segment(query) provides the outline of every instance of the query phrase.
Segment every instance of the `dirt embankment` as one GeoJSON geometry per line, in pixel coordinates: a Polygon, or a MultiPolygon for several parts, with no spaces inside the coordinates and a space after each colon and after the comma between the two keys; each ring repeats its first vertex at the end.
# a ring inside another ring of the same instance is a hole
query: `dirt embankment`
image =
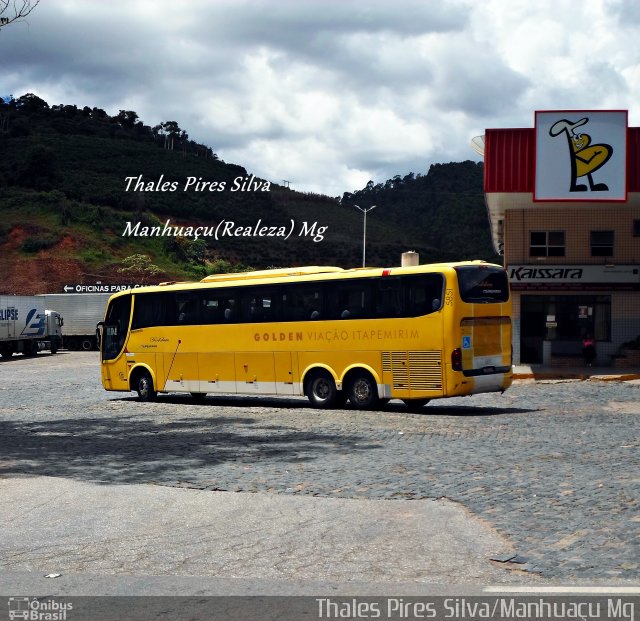
{"type": "Polygon", "coordinates": [[[29,295],[62,291],[63,285],[96,281],[96,275],[88,274],[82,261],[72,256],[78,248],[78,243],[70,236],[66,235],[56,245],[33,253],[24,253],[23,245],[34,233],[27,227],[13,227],[6,236],[4,243],[0,244],[0,293],[6,294],[29,295]]]}

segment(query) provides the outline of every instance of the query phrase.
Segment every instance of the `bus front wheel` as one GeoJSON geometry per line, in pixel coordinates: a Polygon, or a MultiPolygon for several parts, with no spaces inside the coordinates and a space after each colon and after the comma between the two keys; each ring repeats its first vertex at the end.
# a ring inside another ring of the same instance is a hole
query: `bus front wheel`
{"type": "Polygon", "coordinates": [[[359,409],[371,409],[375,407],[379,401],[377,385],[372,376],[366,372],[359,372],[350,380],[348,391],[349,399],[353,406],[359,409]]]}
{"type": "Polygon", "coordinates": [[[157,392],[154,390],[152,377],[149,372],[145,370],[140,370],[135,376],[132,382],[132,388],[136,391],[140,401],[145,402],[153,401],[157,397],[157,392]]]}
{"type": "Polygon", "coordinates": [[[313,371],[306,383],[306,393],[309,400],[314,407],[326,409],[333,407],[337,402],[338,397],[335,382],[331,374],[326,371],[313,371]]]}

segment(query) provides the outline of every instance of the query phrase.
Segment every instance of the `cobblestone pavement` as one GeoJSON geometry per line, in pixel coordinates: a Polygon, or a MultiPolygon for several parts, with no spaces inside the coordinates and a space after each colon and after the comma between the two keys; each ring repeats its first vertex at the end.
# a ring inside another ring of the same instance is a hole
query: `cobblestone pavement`
{"type": "Polygon", "coordinates": [[[519,382],[504,394],[434,401],[420,414],[409,413],[400,402],[391,402],[384,411],[363,412],[347,409],[327,412],[311,409],[304,398],[210,397],[201,405],[184,396],[162,396],[157,403],[143,404],[124,394],[104,392],[99,383],[97,354],[72,353],[26,360],[19,357],[0,363],[0,476],[41,475],[104,483],[143,483],[199,489],[306,495],[337,498],[400,499],[446,498],[460,503],[512,542],[515,551],[529,560],[523,569],[557,580],[638,581],[640,559],[640,387],[637,383],[582,381],[519,382]]]}

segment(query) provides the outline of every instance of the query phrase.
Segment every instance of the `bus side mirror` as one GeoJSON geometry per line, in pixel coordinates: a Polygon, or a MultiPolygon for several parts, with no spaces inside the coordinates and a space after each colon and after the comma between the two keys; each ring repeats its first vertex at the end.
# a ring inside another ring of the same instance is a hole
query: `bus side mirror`
{"type": "Polygon", "coordinates": [[[103,332],[104,324],[103,320],[97,324],[96,329],[96,340],[98,345],[98,349],[101,349],[102,334],[103,332]]]}

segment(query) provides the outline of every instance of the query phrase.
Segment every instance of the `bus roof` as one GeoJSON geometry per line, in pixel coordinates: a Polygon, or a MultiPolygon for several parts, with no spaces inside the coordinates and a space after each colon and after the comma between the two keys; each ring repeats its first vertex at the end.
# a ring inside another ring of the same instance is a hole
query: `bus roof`
{"type": "Polygon", "coordinates": [[[326,273],[343,272],[343,268],[330,266],[309,266],[305,267],[282,268],[262,270],[247,272],[242,272],[219,274],[210,275],[202,279],[200,282],[217,282],[235,280],[243,280],[263,278],[270,278],[294,276],[298,276],[312,274],[326,273]]]}
{"type": "Polygon", "coordinates": [[[252,284],[252,285],[310,281],[339,280],[346,277],[370,277],[397,276],[405,274],[416,274],[451,269],[464,266],[482,266],[503,269],[500,265],[489,263],[482,260],[434,263],[407,267],[397,267],[383,268],[377,267],[344,269],[339,267],[325,266],[318,266],[296,267],[210,275],[199,281],[169,282],[132,289],[116,293],[111,297],[116,297],[132,293],[146,293],[166,291],[176,291],[194,289],[207,289],[219,285],[223,287],[236,283],[241,286],[252,284]]]}

